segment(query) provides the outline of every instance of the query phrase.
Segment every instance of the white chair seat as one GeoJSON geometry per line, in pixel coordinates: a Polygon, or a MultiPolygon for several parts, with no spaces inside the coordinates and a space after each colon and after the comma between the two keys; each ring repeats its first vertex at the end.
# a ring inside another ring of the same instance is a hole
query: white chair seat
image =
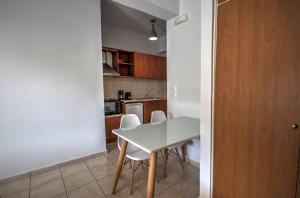
{"type": "Polygon", "coordinates": [[[142,150],[137,150],[136,152],[128,153],[127,152],[126,157],[132,160],[139,161],[145,160],[149,158],[149,153],[146,152],[142,150]]]}

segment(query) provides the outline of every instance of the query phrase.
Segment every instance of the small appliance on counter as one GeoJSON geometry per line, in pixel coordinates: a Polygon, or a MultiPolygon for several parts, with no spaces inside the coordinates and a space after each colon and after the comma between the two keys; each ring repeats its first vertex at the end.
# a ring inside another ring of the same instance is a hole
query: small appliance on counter
{"type": "Polygon", "coordinates": [[[119,100],[115,99],[105,99],[105,115],[110,115],[117,114],[121,113],[121,105],[119,100]]]}
{"type": "Polygon", "coordinates": [[[131,100],[132,98],[131,92],[125,92],[125,100],[131,100]]]}
{"type": "Polygon", "coordinates": [[[119,100],[123,100],[124,98],[124,90],[118,90],[118,98],[119,100]]]}

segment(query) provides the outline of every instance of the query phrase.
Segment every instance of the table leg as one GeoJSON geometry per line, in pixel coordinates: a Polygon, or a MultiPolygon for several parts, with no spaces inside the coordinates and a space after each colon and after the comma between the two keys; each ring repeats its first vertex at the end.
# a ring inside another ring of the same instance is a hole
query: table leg
{"type": "Polygon", "coordinates": [[[165,155],[164,160],[164,176],[165,178],[167,174],[166,171],[167,173],[167,168],[168,154],[168,148],[165,148],[164,151],[164,157],[165,155]]]}
{"type": "Polygon", "coordinates": [[[181,146],[182,152],[182,161],[185,162],[186,162],[186,153],[187,147],[187,143],[186,143],[181,146]]]}
{"type": "Polygon", "coordinates": [[[124,140],[123,140],[120,153],[118,159],[117,165],[117,169],[116,171],[113,185],[112,194],[115,194],[116,190],[116,189],[118,182],[122,169],[124,160],[126,153],[127,146],[128,142],[124,140]]]}
{"type": "Polygon", "coordinates": [[[155,185],[156,170],[157,156],[157,152],[152,152],[150,155],[150,165],[148,175],[147,192],[147,198],[152,198],[154,197],[155,185]]]}

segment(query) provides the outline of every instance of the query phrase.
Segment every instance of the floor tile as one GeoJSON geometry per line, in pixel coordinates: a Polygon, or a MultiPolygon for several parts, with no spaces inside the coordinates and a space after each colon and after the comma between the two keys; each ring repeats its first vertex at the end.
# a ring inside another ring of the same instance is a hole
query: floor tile
{"type": "Polygon", "coordinates": [[[47,171],[46,172],[31,176],[31,188],[36,187],[40,185],[43,185],[49,182],[56,180],[61,179],[61,174],[59,169],[56,169],[47,171]]]}
{"type": "Polygon", "coordinates": [[[173,189],[179,194],[184,197],[187,198],[193,198],[198,197],[199,193],[199,187],[192,179],[189,179],[182,181],[171,187],[173,189]]]}
{"type": "Polygon", "coordinates": [[[200,173],[198,172],[194,174],[189,177],[195,181],[195,182],[199,183],[200,175],[200,173]]]}
{"type": "MultiPolygon", "coordinates": [[[[110,195],[112,191],[113,184],[114,178],[115,177],[111,175],[109,176],[108,176],[101,178],[98,182],[101,187],[101,188],[106,195],[110,195]]],[[[129,181],[126,177],[122,176],[121,176],[118,182],[117,189],[116,191],[118,192],[124,189],[125,188],[129,188],[129,181]]]]}
{"type": "Polygon", "coordinates": [[[164,191],[160,193],[155,197],[159,198],[185,198],[181,196],[174,190],[175,189],[169,188],[164,191]]]}
{"type": "Polygon", "coordinates": [[[183,174],[187,176],[188,177],[189,177],[197,173],[199,173],[199,168],[198,168],[187,163],[185,163],[184,168],[183,170],[181,166],[179,165],[181,164],[179,164],[172,166],[168,169],[169,173],[171,172],[175,173],[179,175],[183,174]]]}
{"type": "Polygon", "coordinates": [[[127,188],[125,188],[116,192],[116,194],[112,195],[111,192],[108,196],[107,194],[107,198],[123,198],[127,197],[134,198],[145,198],[145,195],[141,194],[139,191],[135,190],[134,190],[132,195],[130,195],[130,191],[129,187],[127,188]]]}
{"type": "Polygon", "coordinates": [[[85,170],[65,177],[63,177],[67,191],[68,191],[81,186],[88,183],[92,182],[94,179],[92,175],[89,170],[85,170]]]}
{"type": "Polygon", "coordinates": [[[61,194],[65,192],[64,184],[62,179],[60,179],[48,183],[44,185],[36,187],[31,189],[30,196],[30,198],[48,198],[53,197],[57,195],[61,194]]]}
{"type": "Polygon", "coordinates": [[[29,190],[28,190],[18,193],[5,197],[6,198],[29,198],[29,190]]]}
{"type": "MultiPolygon", "coordinates": [[[[147,187],[147,176],[146,178],[140,181],[134,183],[135,188],[141,193],[141,194],[146,195],[147,187]]],[[[155,184],[155,194],[158,194],[162,192],[168,188],[168,184],[167,186],[166,183],[161,181],[160,182],[156,181],[155,184]]]]}
{"type": "Polygon", "coordinates": [[[26,177],[24,178],[23,178],[8,182],[0,185],[0,195],[3,197],[15,194],[19,192],[22,192],[26,190],[29,190],[30,186],[30,177],[26,177]]]}
{"type": "Polygon", "coordinates": [[[102,165],[107,164],[111,165],[110,164],[109,161],[104,157],[102,156],[98,156],[100,157],[91,158],[93,159],[86,160],[86,163],[89,168],[91,168],[102,165]]]}
{"type": "Polygon", "coordinates": [[[87,167],[84,162],[79,162],[77,163],[61,167],[61,172],[63,177],[65,177],[79,172],[87,169],[87,167]]]}
{"type": "Polygon", "coordinates": [[[105,197],[105,196],[98,185],[96,181],[91,183],[90,183],[81,187],[68,192],[68,197],[71,198],[98,198],[105,197]]]}
{"type": "Polygon", "coordinates": [[[119,151],[120,152],[118,148],[115,148],[115,149],[107,153],[107,155],[105,156],[108,161],[113,164],[116,164],[118,160],[119,155],[119,151]]]}
{"type": "Polygon", "coordinates": [[[97,166],[90,169],[96,179],[101,179],[101,178],[106,176],[111,175],[115,172],[115,167],[110,164],[105,164],[103,165],[97,166]]]}
{"type": "MultiPolygon", "coordinates": [[[[129,162],[124,168],[120,177],[115,195],[111,194],[116,164],[119,152],[117,147],[104,156],[99,156],[56,169],[31,176],[31,182],[29,177],[19,179],[6,183],[0,185],[0,198],[29,198],[30,181],[31,183],[31,190],[30,195],[34,198],[76,198],[85,197],[89,198],[98,197],[111,197],[122,198],[120,197],[140,198],[145,197],[146,193],[147,180],[148,176],[148,167],[144,165],[144,170],[140,167],[136,170],[134,180],[133,195],[130,196],[129,180],[131,172],[129,162]],[[66,192],[65,185],[68,190],[68,196],[66,192]]],[[[157,168],[155,192],[155,196],[161,198],[182,198],[197,197],[199,194],[199,168],[193,166],[185,162],[183,171],[176,157],[170,157],[167,167],[167,177],[163,177],[164,164],[164,160],[159,153],[157,164],[157,168]]]]}
{"type": "Polygon", "coordinates": [[[62,193],[62,194],[57,195],[53,197],[50,198],[68,198],[66,193],[62,193]]]}
{"type": "Polygon", "coordinates": [[[178,172],[171,170],[168,173],[167,171],[167,176],[165,177],[164,178],[162,174],[158,177],[157,178],[158,182],[164,184],[169,187],[170,186],[171,186],[177,183],[185,180],[188,179],[188,176],[181,172],[178,172]]]}

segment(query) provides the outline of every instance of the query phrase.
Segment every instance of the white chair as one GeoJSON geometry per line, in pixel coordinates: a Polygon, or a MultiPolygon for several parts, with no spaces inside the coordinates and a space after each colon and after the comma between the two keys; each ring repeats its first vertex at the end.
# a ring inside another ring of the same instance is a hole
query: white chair
{"type": "MultiPolygon", "coordinates": [[[[165,162],[165,167],[164,174],[166,177],[166,165],[168,157],[171,154],[169,153],[174,153],[178,158],[182,167],[183,170],[184,168],[183,163],[178,150],[178,146],[180,149],[184,143],[180,143],[175,145],[167,148],[169,149],[167,150],[165,150],[165,156],[164,154],[165,162]]],[[[167,119],[165,113],[163,111],[159,110],[155,111],[154,110],[151,114],[151,123],[162,122],[167,119]]]]}
{"type": "MultiPolygon", "coordinates": [[[[144,164],[148,165],[148,163],[145,163],[144,160],[148,160],[150,156],[150,155],[134,145],[130,143],[128,143],[126,151],[126,155],[123,166],[125,163],[128,158],[131,166],[130,191],[130,195],[132,195],[133,184],[134,174],[137,169],[139,166],[144,164]],[[140,162],[139,163],[136,167],[136,161],[140,162]]],[[[133,128],[137,127],[141,124],[139,118],[134,114],[125,114],[127,115],[123,115],[121,119],[120,128],[133,128]]],[[[121,147],[123,139],[119,137],[117,141],[119,150],[121,150],[121,147]]]]}

